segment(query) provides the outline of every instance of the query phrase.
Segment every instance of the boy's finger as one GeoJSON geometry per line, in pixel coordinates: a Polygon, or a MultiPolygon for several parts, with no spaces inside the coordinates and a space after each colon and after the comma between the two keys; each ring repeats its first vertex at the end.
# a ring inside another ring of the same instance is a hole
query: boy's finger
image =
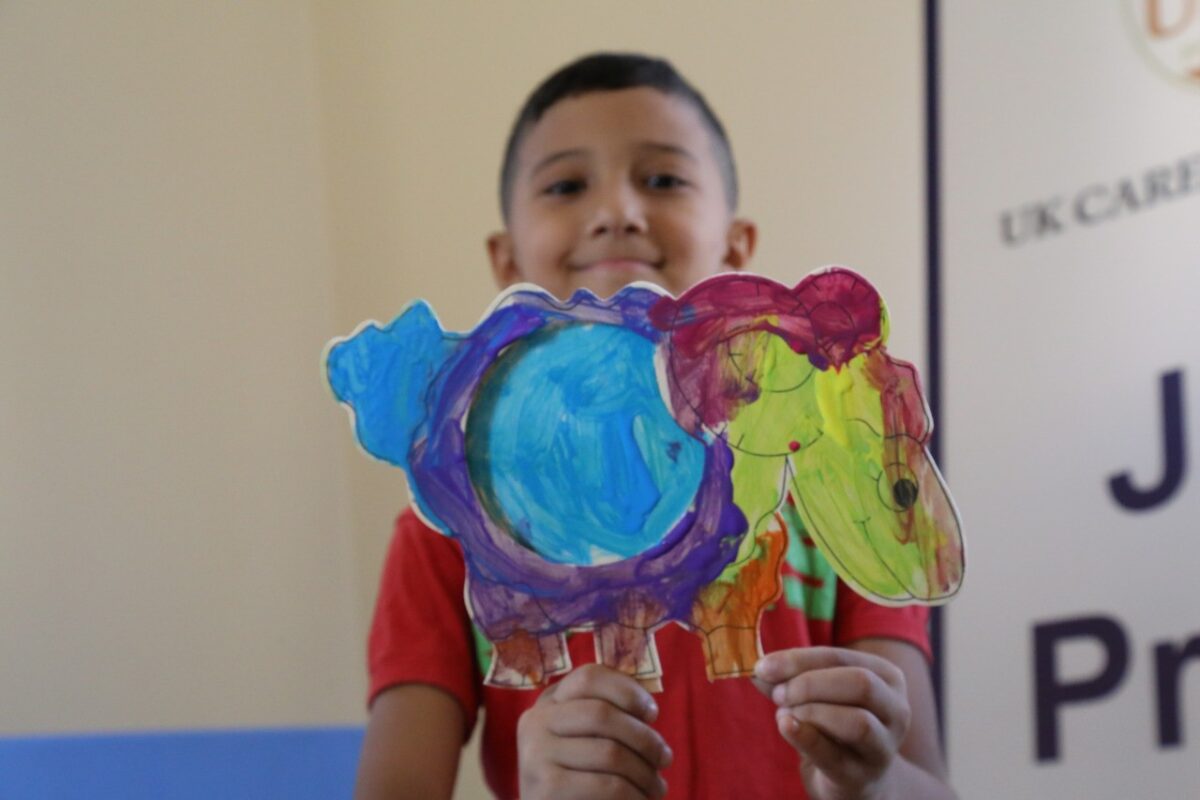
{"type": "Polygon", "coordinates": [[[783,738],[798,751],[806,768],[819,770],[836,782],[843,783],[854,780],[859,772],[854,766],[855,760],[847,750],[825,735],[814,725],[798,720],[786,709],[778,709],[776,716],[778,729],[783,738]]]}
{"type": "Polygon", "coordinates": [[[608,774],[576,771],[560,767],[556,769],[552,780],[544,781],[546,791],[543,796],[551,797],[555,800],[596,800],[600,798],[615,800],[656,800],[661,795],[648,795],[622,777],[608,774]]]}
{"type": "Polygon", "coordinates": [[[657,705],[648,691],[630,676],[598,664],[589,664],[575,670],[554,686],[551,700],[559,703],[579,699],[601,699],[648,722],[653,722],[658,713],[657,705]]]}
{"type": "Polygon", "coordinates": [[[823,703],[864,708],[877,716],[886,727],[907,727],[906,703],[901,695],[876,672],[860,667],[835,667],[807,672],[773,687],[770,698],[778,706],[797,706],[809,703],[823,703]]]}
{"type": "Polygon", "coordinates": [[[672,760],[673,754],[659,733],[644,722],[604,700],[589,698],[560,704],[549,723],[549,731],[558,737],[599,738],[611,740],[639,757],[651,768],[665,768],[672,760]]]}
{"type": "Polygon", "coordinates": [[[761,679],[755,675],[751,675],[750,679],[752,683],[762,694],[768,698],[772,698],[772,692],[776,684],[773,682],[769,682],[761,679]]]}
{"type": "Polygon", "coordinates": [[[754,675],[761,680],[770,683],[779,683],[812,670],[842,667],[860,667],[876,673],[887,683],[894,687],[903,687],[903,674],[896,665],[884,658],[867,652],[845,648],[831,647],[808,647],[783,650],[768,654],[757,662],[754,675]]]}
{"type": "Polygon", "coordinates": [[[566,769],[578,772],[615,776],[627,782],[642,795],[652,798],[665,796],[665,782],[656,770],[640,757],[612,739],[598,738],[565,738],[556,743],[554,759],[555,763],[566,769]]]}
{"type": "Polygon", "coordinates": [[[810,724],[826,737],[849,751],[865,763],[872,765],[886,764],[897,747],[893,738],[877,717],[863,709],[851,707],[819,703],[811,703],[786,709],[798,722],[810,724]]]}

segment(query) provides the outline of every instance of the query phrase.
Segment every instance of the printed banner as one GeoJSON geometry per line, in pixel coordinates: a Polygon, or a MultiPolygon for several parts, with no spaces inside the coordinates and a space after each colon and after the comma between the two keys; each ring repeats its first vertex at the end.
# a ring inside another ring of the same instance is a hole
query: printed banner
{"type": "Polygon", "coordinates": [[[1200,797],[1200,591],[1195,580],[1200,559],[1200,484],[1191,473],[1200,451],[1192,422],[1200,411],[1200,49],[1200,0],[1146,0],[1100,3],[1078,1],[1053,3],[938,3],[940,80],[943,405],[939,423],[946,474],[960,505],[970,550],[965,588],[946,616],[947,747],[955,784],[964,797],[1200,797]]]}

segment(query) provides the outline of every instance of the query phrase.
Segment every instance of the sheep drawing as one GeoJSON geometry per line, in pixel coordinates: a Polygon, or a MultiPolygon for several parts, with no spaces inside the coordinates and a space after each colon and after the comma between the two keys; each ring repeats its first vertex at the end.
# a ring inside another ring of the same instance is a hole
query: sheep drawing
{"type": "Polygon", "coordinates": [[[635,284],[604,300],[582,290],[563,303],[536,287],[518,286],[503,293],[478,325],[467,333],[445,333],[427,304],[417,301],[386,327],[370,322],[326,349],[327,378],[338,400],[350,408],[358,440],[369,454],[405,469],[417,510],[430,525],[462,543],[468,576],[467,599],[472,618],[495,647],[488,683],[528,688],[569,669],[565,632],[592,629],[599,661],[652,684],[661,679],[653,639],[655,629],[673,621],[700,635],[711,678],[748,675],[761,653],[757,628],[762,610],[777,598],[786,538],[778,510],[791,497],[808,533],[844,581],[871,599],[888,604],[945,602],[958,590],[965,569],[958,513],[927,449],[931,425],[914,367],[886,354],[887,310],[875,289],[854,271],[832,268],[807,276],[794,289],[758,276],[728,272],[703,281],[677,299],[649,284],[635,284]]]}

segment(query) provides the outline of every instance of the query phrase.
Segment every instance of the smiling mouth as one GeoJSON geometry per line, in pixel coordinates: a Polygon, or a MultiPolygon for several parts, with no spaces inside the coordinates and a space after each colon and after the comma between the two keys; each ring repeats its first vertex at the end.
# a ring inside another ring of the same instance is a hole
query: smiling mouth
{"type": "Polygon", "coordinates": [[[616,258],[612,259],[603,259],[572,267],[576,271],[622,271],[655,270],[661,269],[661,262],[655,263],[638,259],[616,258]]]}

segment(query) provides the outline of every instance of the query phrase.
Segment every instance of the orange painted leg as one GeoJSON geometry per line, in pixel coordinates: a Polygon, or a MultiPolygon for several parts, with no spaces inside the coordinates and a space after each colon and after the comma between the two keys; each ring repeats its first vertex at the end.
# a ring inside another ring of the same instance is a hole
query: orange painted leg
{"type": "Polygon", "coordinates": [[[711,681],[715,678],[745,676],[752,674],[755,663],[761,655],[757,627],[745,627],[722,626],[710,631],[702,631],[701,635],[707,661],[708,676],[711,681]]]}
{"type": "Polygon", "coordinates": [[[782,521],[777,519],[777,525],[756,535],[756,548],[752,556],[740,565],[731,580],[718,580],[704,588],[699,594],[692,611],[691,627],[700,633],[707,658],[708,679],[750,675],[757,660],[762,655],[758,634],[758,622],[764,608],[778,598],[781,592],[780,569],[787,540],[782,521]]]}

